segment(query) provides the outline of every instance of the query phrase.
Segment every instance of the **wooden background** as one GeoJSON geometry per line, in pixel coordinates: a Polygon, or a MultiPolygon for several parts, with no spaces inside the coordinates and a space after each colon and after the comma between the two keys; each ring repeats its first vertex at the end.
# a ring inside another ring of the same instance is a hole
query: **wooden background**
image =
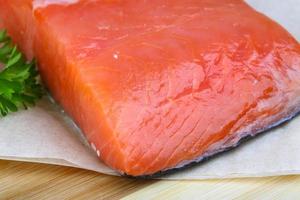
{"type": "Polygon", "coordinates": [[[0,160],[0,199],[38,199],[81,199],[85,200],[90,199],[187,199],[199,199],[203,200],[210,199],[223,199],[221,200],[233,199],[243,200],[250,199],[257,199],[261,200],[268,199],[273,200],[277,199],[288,200],[295,200],[300,199],[300,176],[271,177],[265,178],[236,179],[218,180],[194,181],[173,181],[151,180],[139,180],[120,177],[114,177],[79,169],[51,165],[6,161],[0,160]]]}

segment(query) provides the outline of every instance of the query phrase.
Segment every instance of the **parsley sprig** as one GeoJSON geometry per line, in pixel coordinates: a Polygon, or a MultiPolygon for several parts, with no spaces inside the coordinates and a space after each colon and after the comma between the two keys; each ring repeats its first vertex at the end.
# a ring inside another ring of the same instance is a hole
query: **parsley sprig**
{"type": "Polygon", "coordinates": [[[11,39],[7,34],[5,30],[0,30],[0,63],[3,65],[0,68],[0,117],[5,116],[11,112],[15,112],[22,107],[26,109],[29,105],[34,105],[37,99],[41,98],[43,91],[42,87],[39,83],[38,78],[38,73],[36,69],[36,65],[34,59],[30,62],[26,61],[25,57],[18,49],[16,45],[14,45],[11,39]]]}

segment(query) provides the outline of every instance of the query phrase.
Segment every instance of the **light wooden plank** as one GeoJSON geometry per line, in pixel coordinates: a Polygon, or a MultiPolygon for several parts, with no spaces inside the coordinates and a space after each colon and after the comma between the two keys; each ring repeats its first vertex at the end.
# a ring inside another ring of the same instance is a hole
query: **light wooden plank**
{"type": "Polygon", "coordinates": [[[289,200],[299,199],[300,195],[300,176],[289,176],[285,177],[254,178],[242,179],[213,180],[199,181],[161,181],[145,187],[124,198],[124,200],[133,199],[187,199],[191,200],[196,199],[213,200],[218,199],[227,200],[251,200],[255,199],[272,200],[276,199],[289,200]]]}
{"type": "Polygon", "coordinates": [[[118,199],[156,181],[137,180],[121,177],[116,177],[104,175],[97,173],[79,169],[50,165],[5,161],[0,161],[0,199],[118,199]]]}
{"type": "Polygon", "coordinates": [[[0,160],[0,199],[83,199],[118,199],[122,198],[126,200],[137,199],[213,199],[232,200],[263,199],[270,200],[279,199],[290,200],[299,199],[300,195],[300,176],[273,177],[265,178],[232,179],[222,180],[188,181],[139,180],[122,177],[116,177],[104,175],[98,173],[72,168],[41,164],[26,163],[0,160]]]}

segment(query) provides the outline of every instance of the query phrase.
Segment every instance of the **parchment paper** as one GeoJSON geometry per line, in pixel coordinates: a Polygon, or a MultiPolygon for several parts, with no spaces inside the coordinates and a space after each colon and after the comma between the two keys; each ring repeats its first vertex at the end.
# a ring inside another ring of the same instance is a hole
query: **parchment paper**
{"type": "MultiPolygon", "coordinates": [[[[37,106],[28,110],[12,114],[7,117],[0,119],[0,158],[4,159],[45,163],[63,165],[77,167],[100,172],[105,174],[118,175],[115,171],[104,165],[97,157],[95,153],[86,144],[79,130],[72,122],[69,118],[65,116],[57,106],[51,103],[49,99],[46,97],[39,102],[37,106]]],[[[161,178],[168,179],[197,179],[220,178],[266,176],[296,174],[300,174],[300,116],[287,124],[263,134],[239,147],[235,150],[224,154],[204,163],[161,178]]],[[[253,6],[274,19],[284,26],[300,41],[300,0],[246,0],[253,6]]]]}

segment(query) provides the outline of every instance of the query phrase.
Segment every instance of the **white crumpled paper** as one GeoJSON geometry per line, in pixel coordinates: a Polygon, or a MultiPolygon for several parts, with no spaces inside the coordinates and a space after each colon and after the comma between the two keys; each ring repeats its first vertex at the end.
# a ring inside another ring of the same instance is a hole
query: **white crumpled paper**
{"type": "MultiPolygon", "coordinates": [[[[80,132],[68,118],[60,112],[59,108],[53,104],[46,98],[39,102],[37,106],[28,110],[12,114],[7,117],[0,119],[0,158],[3,159],[36,162],[47,163],[70,166],[96,171],[106,174],[117,175],[115,171],[106,166],[99,160],[94,152],[86,145],[80,132]]],[[[235,150],[217,157],[197,166],[183,170],[171,175],[162,177],[165,179],[197,179],[214,178],[247,177],[295,174],[300,174],[300,116],[287,124],[262,135],[244,144],[235,150]]],[[[284,26],[300,41],[300,0],[246,0],[253,6],[274,19],[284,26]]]]}

